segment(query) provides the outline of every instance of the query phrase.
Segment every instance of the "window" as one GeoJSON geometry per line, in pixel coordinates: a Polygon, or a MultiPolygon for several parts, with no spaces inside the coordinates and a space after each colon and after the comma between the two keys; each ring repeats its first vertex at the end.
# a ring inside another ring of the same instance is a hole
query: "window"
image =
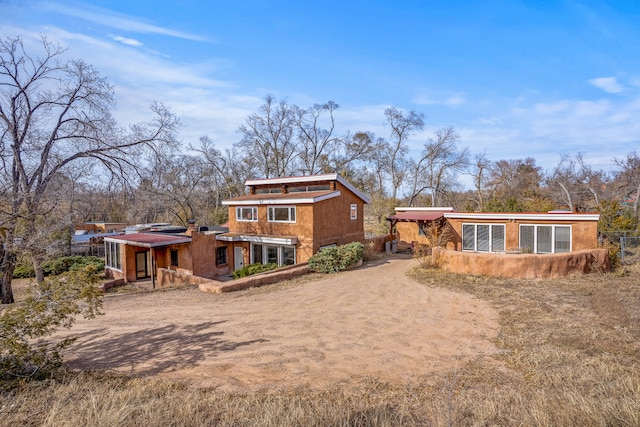
{"type": "Polygon", "coordinates": [[[279,266],[294,265],[296,262],[296,255],[295,246],[283,245],[274,245],[252,244],[252,263],[261,263],[265,264],[269,263],[273,263],[279,266]]]}
{"type": "Polygon", "coordinates": [[[227,263],[227,246],[222,246],[224,247],[220,247],[216,248],[216,265],[226,265],[227,263]]]}
{"type": "Polygon", "coordinates": [[[244,221],[255,222],[258,220],[258,216],[257,207],[236,207],[236,221],[244,221]]]}
{"type": "Polygon", "coordinates": [[[520,247],[524,252],[539,253],[557,253],[570,252],[571,248],[571,226],[547,225],[520,225],[520,247]]]}
{"type": "Polygon", "coordinates": [[[357,218],[357,204],[351,204],[350,207],[350,219],[352,220],[356,220],[357,218]]]}
{"type": "Polygon", "coordinates": [[[277,207],[273,206],[268,208],[268,222],[296,222],[296,210],[295,206],[285,207],[277,207]]]}
{"type": "Polygon", "coordinates": [[[252,263],[263,263],[263,245],[259,244],[253,244],[252,249],[252,263]]]}
{"type": "Polygon", "coordinates": [[[170,265],[173,266],[177,267],[178,265],[178,250],[176,249],[170,249],[170,265]]]}
{"type": "Polygon", "coordinates": [[[281,260],[280,265],[294,265],[295,263],[295,248],[292,246],[282,246],[281,249],[281,260]]]}
{"type": "Polygon", "coordinates": [[[267,263],[273,263],[278,264],[278,246],[274,246],[268,245],[266,249],[266,259],[267,263]]]}
{"type": "Polygon", "coordinates": [[[121,244],[113,242],[105,241],[105,263],[107,267],[118,270],[122,271],[121,256],[121,244]]]}
{"type": "Polygon", "coordinates": [[[463,224],[462,229],[462,250],[467,251],[492,252],[505,252],[505,225],[501,224],[463,224]]]}

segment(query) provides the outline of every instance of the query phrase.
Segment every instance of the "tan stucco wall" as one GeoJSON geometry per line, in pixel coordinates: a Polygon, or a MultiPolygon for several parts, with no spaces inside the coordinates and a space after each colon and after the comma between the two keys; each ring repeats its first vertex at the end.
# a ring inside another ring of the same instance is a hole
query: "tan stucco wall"
{"type": "MultiPolygon", "coordinates": [[[[275,223],[267,221],[267,209],[269,205],[258,205],[258,222],[236,221],[236,205],[229,205],[229,232],[297,237],[296,254],[296,263],[305,263],[322,246],[333,244],[341,245],[355,241],[364,241],[364,224],[363,219],[364,202],[340,183],[336,182],[336,189],[342,192],[340,196],[314,203],[296,205],[296,223],[275,223]],[[350,204],[356,204],[358,212],[356,221],[350,219],[350,204]]],[[[247,254],[245,264],[249,263],[247,254]]],[[[280,206],[295,206],[293,205],[279,205],[280,206]]],[[[234,254],[230,253],[231,259],[234,254]]]]}
{"type": "Polygon", "coordinates": [[[217,285],[221,283],[207,278],[197,276],[190,274],[162,268],[158,268],[156,286],[159,288],[174,287],[197,286],[203,284],[212,283],[217,285]]]}
{"type": "Polygon", "coordinates": [[[341,192],[341,196],[320,202],[313,205],[314,209],[313,220],[313,247],[312,252],[309,256],[318,251],[320,247],[332,244],[340,245],[349,243],[355,241],[364,242],[364,203],[361,199],[339,183],[336,183],[336,189],[341,192]],[[357,205],[357,217],[354,221],[350,219],[350,210],[351,204],[357,205]]]}
{"type": "Polygon", "coordinates": [[[428,243],[425,236],[419,234],[419,228],[417,222],[398,222],[395,226],[395,239],[407,243],[417,242],[420,244],[426,244],[428,243]]]}
{"type": "Polygon", "coordinates": [[[436,247],[433,251],[433,256],[439,266],[444,269],[455,273],[515,278],[551,278],[564,277],[577,274],[583,274],[591,272],[592,268],[599,268],[607,272],[610,268],[610,259],[606,249],[600,249],[582,250],[574,252],[557,254],[502,254],[454,251],[436,247]]]}
{"type": "Polygon", "coordinates": [[[524,220],[520,219],[508,220],[466,219],[459,219],[447,218],[447,222],[451,225],[452,235],[451,243],[447,245],[448,249],[462,250],[462,223],[485,224],[505,224],[505,242],[506,250],[511,250],[519,248],[519,225],[571,225],[572,243],[571,251],[579,251],[585,249],[593,249],[598,247],[597,221],[557,221],[551,220],[524,220]]]}

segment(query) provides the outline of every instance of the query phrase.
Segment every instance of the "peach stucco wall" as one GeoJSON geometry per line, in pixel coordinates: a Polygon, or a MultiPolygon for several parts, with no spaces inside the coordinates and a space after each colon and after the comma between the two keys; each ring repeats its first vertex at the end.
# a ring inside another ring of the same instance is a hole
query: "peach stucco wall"
{"type": "Polygon", "coordinates": [[[462,223],[487,224],[505,224],[505,242],[506,250],[513,250],[519,248],[519,225],[567,225],[571,226],[572,244],[571,251],[577,251],[585,249],[593,249],[598,247],[597,221],[574,221],[540,220],[523,220],[519,219],[507,220],[467,219],[457,219],[447,218],[447,222],[450,224],[453,236],[451,243],[447,245],[448,249],[462,250],[462,223]]]}
{"type": "MultiPolygon", "coordinates": [[[[339,245],[349,243],[353,241],[364,241],[363,200],[336,181],[336,189],[342,192],[340,196],[314,203],[296,204],[296,223],[280,223],[268,222],[267,217],[268,205],[257,205],[258,211],[258,221],[254,222],[236,221],[236,205],[229,205],[229,231],[250,234],[296,237],[296,263],[304,263],[323,246],[333,244],[339,245]],[[354,221],[350,219],[350,204],[357,204],[357,217],[354,221]]],[[[229,254],[231,260],[233,255],[231,250],[229,254]]],[[[245,264],[249,262],[247,254],[245,264]]]]}
{"type": "Polygon", "coordinates": [[[455,273],[516,278],[553,278],[588,273],[595,269],[606,271],[610,270],[610,259],[606,249],[595,249],[557,254],[502,254],[454,251],[436,247],[433,251],[433,256],[439,266],[444,269],[455,273]]]}

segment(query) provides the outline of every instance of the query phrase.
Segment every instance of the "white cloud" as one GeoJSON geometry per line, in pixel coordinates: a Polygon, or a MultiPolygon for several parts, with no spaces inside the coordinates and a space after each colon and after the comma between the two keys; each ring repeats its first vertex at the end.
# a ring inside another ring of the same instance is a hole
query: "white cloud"
{"type": "Polygon", "coordinates": [[[624,89],[617,81],[616,77],[602,77],[600,78],[589,79],[589,83],[596,87],[605,91],[606,92],[614,94],[623,93],[624,89]]]}
{"type": "Polygon", "coordinates": [[[448,97],[445,97],[441,99],[435,99],[431,97],[425,95],[419,96],[413,100],[414,104],[427,106],[436,105],[442,105],[452,107],[456,107],[462,105],[466,103],[466,99],[460,94],[455,94],[448,97]]]}
{"type": "Polygon", "coordinates": [[[149,34],[157,34],[184,39],[196,41],[205,41],[203,37],[178,31],[144,22],[142,19],[115,13],[110,10],[89,5],[84,3],[70,4],[69,5],[55,2],[44,1],[39,3],[39,7],[52,12],[80,18],[84,20],[112,28],[116,28],[121,30],[149,34]]]}
{"type": "Polygon", "coordinates": [[[120,36],[110,35],[110,37],[114,40],[126,45],[137,47],[139,47],[143,45],[143,43],[137,40],[120,36]]]}

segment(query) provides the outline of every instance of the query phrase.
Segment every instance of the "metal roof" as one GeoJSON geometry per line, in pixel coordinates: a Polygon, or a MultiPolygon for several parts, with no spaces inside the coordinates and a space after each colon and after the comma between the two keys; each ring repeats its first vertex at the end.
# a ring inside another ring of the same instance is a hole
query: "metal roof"
{"type": "Polygon", "coordinates": [[[241,196],[226,200],[221,203],[224,205],[277,204],[291,204],[314,203],[331,198],[340,196],[340,191],[323,190],[323,191],[296,192],[286,193],[263,193],[241,196]]]}
{"type": "Polygon", "coordinates": [[[136,233],[134,234],[128,234],[115,237],[105,237],[104,241],[108,241],[142,247],[149,247],[147,248],[166,246],[191,242],[191,238],[183,235],[172,235],[153,233],[136,233]]]}
{"type": "Polygon", "coordinates": [[[269,184],[285,184],[306,183],[326,181],[336,181],[340,183],[361,199],[366,203],[370,203],[370,198],[365,194],[354,186],[339,174],[337,173],[330,173],[324,174],[302,176],[284,177],[261,179],[257,179],[247,180],[245,183],[246,186],[261,186],[269,184]]]}
{"type": "Polygon", "coordinates": [[[298,240],[296,236],[265,235],[249,233],[230,232],[228,233],[220,234],[216,235],[216,240],[231,242],[247,242],[260,243],[273,244],[296,245],[298,240]]]}
{"type": "Polygon", "coordinates": [[[439,219],[444,217],[444,212],[430,211],[402,211],[404,212],[399,212],[391,216],[387,217],[387,220],[404,221],[431,221],[439,219]]]}

